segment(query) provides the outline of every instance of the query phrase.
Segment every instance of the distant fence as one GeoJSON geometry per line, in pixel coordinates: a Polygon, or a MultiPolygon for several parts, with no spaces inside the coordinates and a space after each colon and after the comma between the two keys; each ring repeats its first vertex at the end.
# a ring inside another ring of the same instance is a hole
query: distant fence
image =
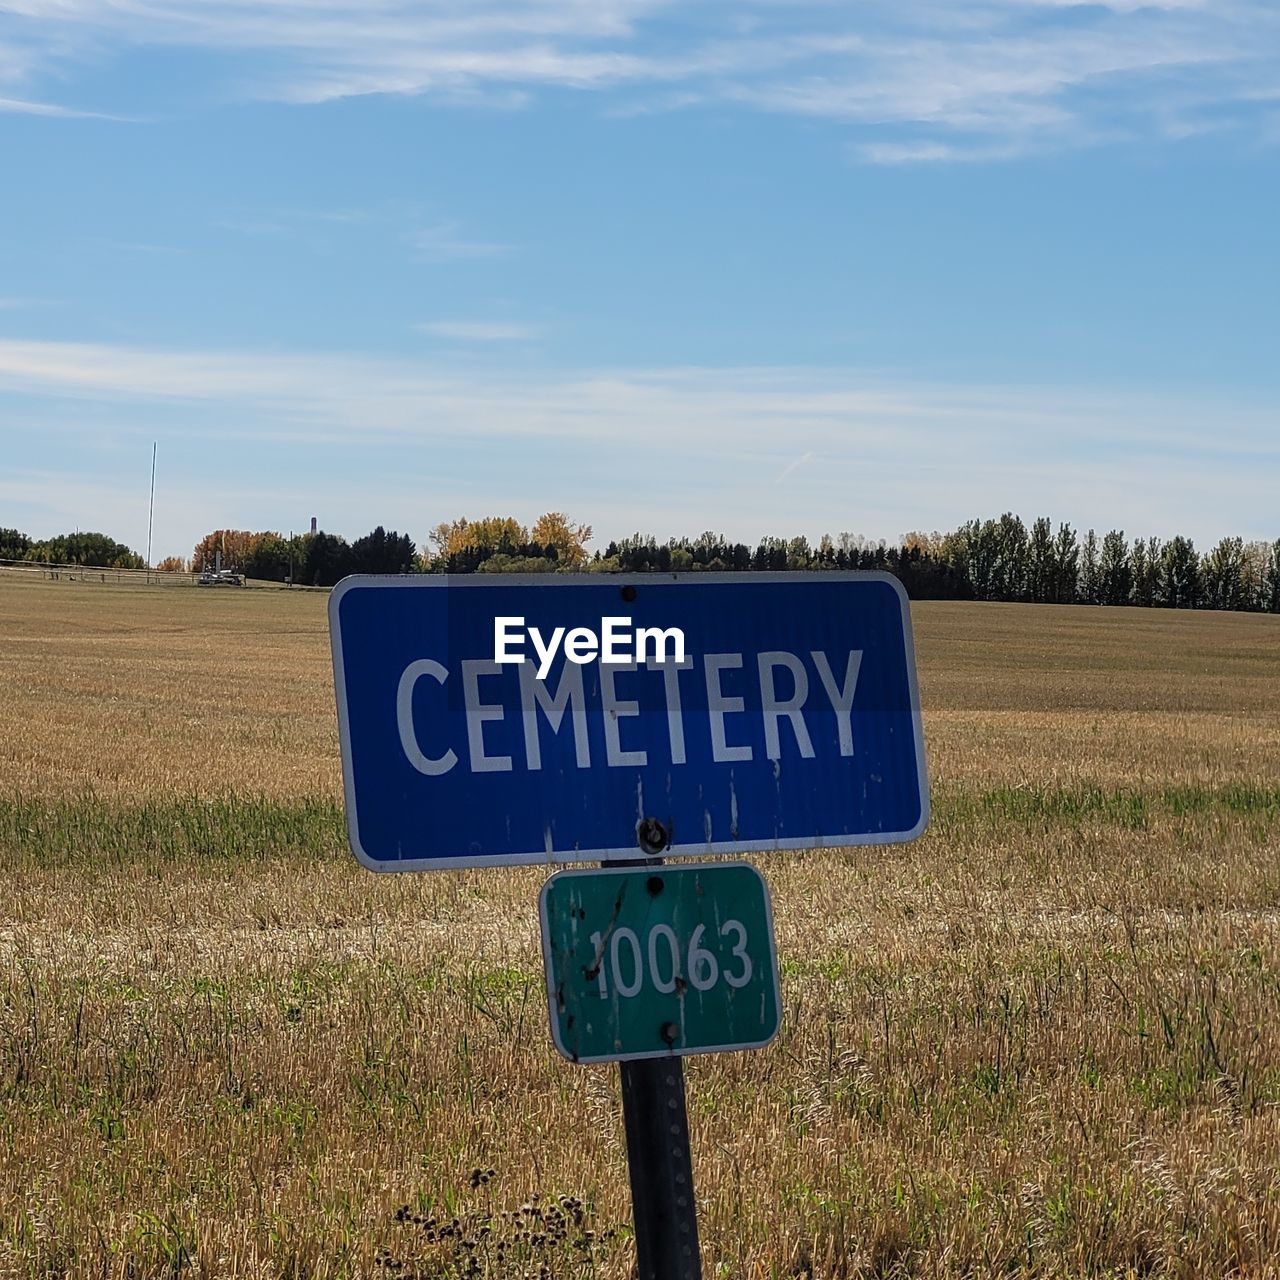
{"type": "Polygon", "coordinates": [[[121,569],[62,564],[49,564],[26,561],[0,560],[0,574],[39,577],[49,580],[94,583],[177,586],[192,586],[197,584],[198,574],[184,572],[161,572],[155,569],[121,569]]]}

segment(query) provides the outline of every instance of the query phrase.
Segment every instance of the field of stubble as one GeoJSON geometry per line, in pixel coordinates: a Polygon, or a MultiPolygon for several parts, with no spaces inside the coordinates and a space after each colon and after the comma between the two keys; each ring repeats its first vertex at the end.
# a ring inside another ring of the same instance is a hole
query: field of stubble
{"type": "MultiPolygon", "coordinates": [[[[553,1053],[545,1023],[534,905],[542,871],[371,876],[345,850],[323,596],[264,591],[204,592],[0,580],[0,1276],[627,1277],[633,1259],[616,1069],[571,1067],[553,1053]]],[[[774,894],[783,973],[784,1031],[764,1052],[690,1060],[687,1073],[707,1277],[1280,1276],[1280,618],[1030,606],[923,604],[914,609],[934,805],[932,830],[913,847],[760,857],[774,894]]]]}

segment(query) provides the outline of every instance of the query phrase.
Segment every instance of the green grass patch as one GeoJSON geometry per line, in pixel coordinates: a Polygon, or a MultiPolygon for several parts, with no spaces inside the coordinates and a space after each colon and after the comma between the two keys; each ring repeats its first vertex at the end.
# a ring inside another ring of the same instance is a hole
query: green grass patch
{"type": "Polygon", "coordinates": [[[1169,785],[1153,788],[1083,785],[1056,788],[1023,786],[1003,787],[984,790],[945,790],[933,797],[933,825],[940,831],[975,822],[991,826],[1010,825],[1025,828],[1063,826],[1101,825],[1141,831],[1161,817],[1237,817],[1261,818],[1269,822],[1280,819],[1280,788],[1248,783],[1233,783],[1215,787],[1197,784],[1169,785]]]}
{"type": "Polygon", "coordinates": [[[242,862],[287,857],[328,858],[348,854],[342,805],[324,797],[291,802],[250,797],[168,797],[127,804],[108,804],[93,798],[42,799],[0,798],[0,857],[11,863],[29,861],[45,866],[67,866],[215,860],[242,862]]]}
{"type": "MultiPolygon", "coordinates": [[[[28,862],[43,866],[118,865],[217,860],[235,863],[269,860],[280,857],[324,859],[349,856],[342,802],[324,796],[287,801],[253,796],[152,796],[131,803],[105,802],[93,797],[48,798],[0,797],[0,858],[10,865],[28,862]]],[[[1150,788],[1081,785],[1057,788],[1015,786],[978,790],[940,788],[933,797],[931,829],[944,838],[976,825],[985,829],[1075,828],[1087,825],[1143,831],[1160,818],[1193,819],[1247,818],[1268,827],[1280,820],[1280,788],[1249,783],[1234,783],[1216,787],[1191,784],[1150,788]]]]}

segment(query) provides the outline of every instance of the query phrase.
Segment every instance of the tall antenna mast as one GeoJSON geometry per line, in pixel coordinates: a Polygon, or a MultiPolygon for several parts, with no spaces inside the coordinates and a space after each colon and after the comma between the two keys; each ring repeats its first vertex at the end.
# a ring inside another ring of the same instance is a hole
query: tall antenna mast
{"type": "Polygon", "coordinates": [[[155,479],[157,442],[153,442],[153,452],[151,476],[146,564],[148,573],[147,582],[150,583],[150,576],[152,549],[152,540],[155,479]]]}

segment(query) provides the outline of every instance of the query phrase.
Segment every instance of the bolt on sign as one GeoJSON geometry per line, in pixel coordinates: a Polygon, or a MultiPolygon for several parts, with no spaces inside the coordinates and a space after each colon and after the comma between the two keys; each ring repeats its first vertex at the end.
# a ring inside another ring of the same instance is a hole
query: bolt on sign
{"type": "Polygon", "coordinates": [[[571,1062],[594,1062],[759,1048],[778,1033],[780,1001],[770,902],[763,876],[745,862],[563,871],[545,882],[539,899],[553,1042],[571,1062]]]}

